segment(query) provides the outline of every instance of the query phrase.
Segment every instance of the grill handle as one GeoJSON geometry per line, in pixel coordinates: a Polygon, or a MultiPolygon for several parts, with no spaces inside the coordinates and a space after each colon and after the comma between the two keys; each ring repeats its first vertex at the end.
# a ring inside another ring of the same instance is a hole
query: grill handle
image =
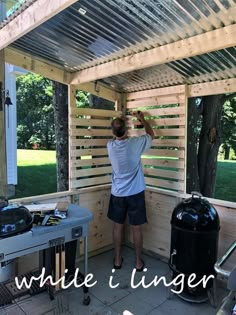
{"type": "Polygon", "coordinates": [[[191,193],[193,199],[195,195],[196,196],[199,198],[203,197],[204,196],[200,193],[196,191],[192,191],[191,193]]]}
{"type": "Polygon", "coordinates": [[[232,254],[236,248],[236,241],[234,241],[223,256],[221,258],[220,257],[216,263],[215,262],[214,268],[217,273],[218,274],[224,277],[229,278],[230,274],[230,271],[226,270],[221,267],[228,259],[232,254]]]}

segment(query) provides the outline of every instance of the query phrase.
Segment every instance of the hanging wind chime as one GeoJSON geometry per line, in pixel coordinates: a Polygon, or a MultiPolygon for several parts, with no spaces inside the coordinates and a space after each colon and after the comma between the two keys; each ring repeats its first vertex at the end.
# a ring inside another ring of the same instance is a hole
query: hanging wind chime
{"type": "Polygon", "coordinates": [[[9,94],[9,90],[7,90],[6,93],[5,101],[4,104],[7,105],[7,109],[8,123],[8,129],[9,127],[9,105],[13,105],[10,98],[9,94]]]}

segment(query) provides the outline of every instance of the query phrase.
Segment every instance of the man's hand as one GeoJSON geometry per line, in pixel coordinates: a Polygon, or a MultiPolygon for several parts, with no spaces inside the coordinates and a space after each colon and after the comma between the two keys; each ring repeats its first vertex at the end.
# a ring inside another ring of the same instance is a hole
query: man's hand
{"type": "Polygon", "coordinates": [[[145,121],[144,115],[143,112],[139,111],[135,112],[135,115],[139,121],[143,123],[143,121],[145,121]]]}

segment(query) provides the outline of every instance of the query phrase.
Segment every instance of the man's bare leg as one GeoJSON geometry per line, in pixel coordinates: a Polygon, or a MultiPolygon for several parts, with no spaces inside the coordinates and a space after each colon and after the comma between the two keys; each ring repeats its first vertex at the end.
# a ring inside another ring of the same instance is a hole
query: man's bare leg
{"type": "Polygon", "coordinates": [[[143,243],[142,226],[140,225],[131,225],[133,236],[133,238],[135,250],[136,268],[139,269],[143,267],[142,252],[143,243]]]}
{"type": "Polygon", "coordinates": [[[115,257],[114,263],[116,266],[120,266],[122,262],[121,252],[121,248],[123,235],[123,230],[124,224],[115,223],[114,221],[113,228],[113,238],[115,250],[115,257]]]}

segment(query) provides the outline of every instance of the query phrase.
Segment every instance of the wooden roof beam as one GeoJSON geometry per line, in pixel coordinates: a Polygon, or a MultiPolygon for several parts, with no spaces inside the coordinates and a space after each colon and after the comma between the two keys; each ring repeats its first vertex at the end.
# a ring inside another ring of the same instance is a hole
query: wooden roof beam
{"type": "MultiPolygon", "coordinates": [[[[215,81],[200,83],[189,85],[187,85],[187,97],[199,97],[208,95],[227,94],[236,92],[236,78],[232,78],[228,79],[220,80],[215,81]]],[[[165,95],[172,94],[177,94],[184,93],[185,89],[185,85],[175,85],[177,86],[172,86],[147,90],[127,93],[127,100],[130,101],[134,99],[136,100],[148,98],[165,95]]]]}
{"type": "MultiPolygon", "coordinates": [[[[49,79],[65,84],[69,84],[71,75],[71,73],[63,70],[55,66],[49,64],[45,62],[36,60],[33,56],[26,55],[20,52],[9,48],[4,49],[5,55],[5,62],[19,67],[31,72],[39,74],[49,79]]],[[[98,82],[95,84],[94,82],[84,83],[85,84],[76,85],[75,88],[83,91],[88,92],[99,97],[115,102],[120,98],[120,93],[98,82]]]]}
{"type": "Polygon", "coordinates": [[[45,22],[62,11],[76,2],[78,0],[37,0],[20,14],[7,24],[0,30],[0,50],[6,47],[15,41],[41,24],[45,22]]]}
{"type": "Polygon", "coordinates": [[[198,35],[159,47],[151,49],[112,61],[89,68],[81,70],[73,74],[71,82],[73,84],[79,84],[117,75],[124,73],[157,65],[167,63],[173,61],[195,56],[226,48],[231,47],[236,45],[236,24],[234,24],[198,35]]]}

